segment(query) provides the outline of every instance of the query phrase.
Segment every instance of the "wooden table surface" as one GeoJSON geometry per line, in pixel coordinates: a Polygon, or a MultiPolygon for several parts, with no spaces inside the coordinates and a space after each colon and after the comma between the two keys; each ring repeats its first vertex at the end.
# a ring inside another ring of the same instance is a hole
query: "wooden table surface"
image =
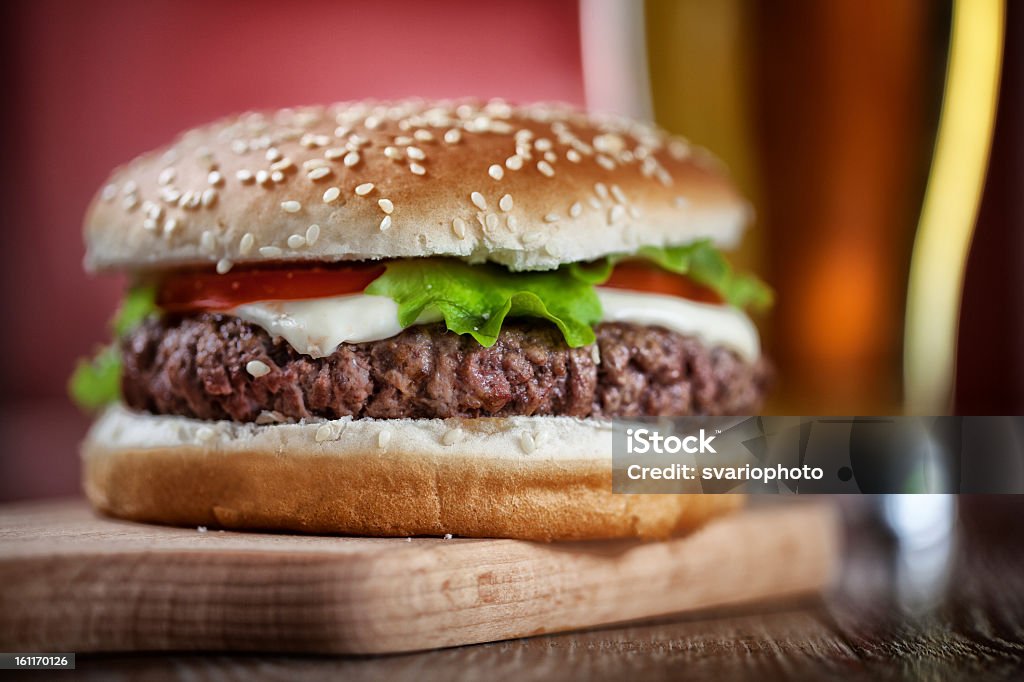
{"type": "Polygon", "coordinates": [[[846,567],[841,585],[827,597],[779,603],[769,607],[721,610],[627,626],[401,655],[369,657],[318,657],[242,655],[146,655],[78,656],[78,677],[100,680],[192,680],[305,679],[386,680],[567,679],[687,679],[691,680],[856,679],[1024,679],[1024,498],[994,497],[960,497],[959,543],[944,601],[930,611],[912,614],[903,609],[895,591],[887,545],[875,532],[854,528],[847,539],[846,567]]]}

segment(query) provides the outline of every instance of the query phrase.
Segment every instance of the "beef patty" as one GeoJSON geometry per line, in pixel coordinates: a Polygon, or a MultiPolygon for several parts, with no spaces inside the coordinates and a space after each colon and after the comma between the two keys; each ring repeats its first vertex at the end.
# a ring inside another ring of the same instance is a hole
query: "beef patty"
{"type": "Polygon", "coordinates": [[[505,325],[492,348],[481,347],[472,337],[450,333],[440,324],[410,327],[391,339],[342,346],[325,358],[313,358],[296,352],[284,339],[273,338],[260,327],[227,315],[200,314],[190,317],[151,319],[123,339],[122,393],[127,406],[154,413],[250,422],[271,411],[288,420],[316,417],[431,418],[529,415],[612,416],[750,414],[759,409],[768,372],[763,360],[750,364],[725,347],[708,348],[696,339],[660,328],[624,323],[606,323],[596,326],[597,347],[568,348],[557,328],[539,321],[514,321],[505,325]],[[265,364],[269,372],[254,364],[256,377],[246,369],[252,360],[265,364]]]}

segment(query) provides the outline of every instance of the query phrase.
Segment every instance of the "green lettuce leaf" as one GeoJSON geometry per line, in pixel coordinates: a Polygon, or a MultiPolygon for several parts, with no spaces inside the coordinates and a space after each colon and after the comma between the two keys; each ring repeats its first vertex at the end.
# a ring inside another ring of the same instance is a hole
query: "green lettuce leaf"
{"type": "Polygon", "coordinates": [[[111,328],[117,339],[122,337],[135,328],[151,315],[155,314],[158,310],[156,303],[156,288],[149,286],[139,286],[130,288],[111,322],[111,328]]]}
{"type": "Polygon", "coordinates": [[[92,358],[80,358],[68,384],[68,392],[74,403],[83,410],[95,410],[117,400],[120,394],[121,361],[118,350],[115,345],[111,344],[102,347],[92,358]]]}
{"type": "Polygon", "coordinates": [[[773,302],[773,291],[754,275],[736,273],[721,252],[708,240],[700,240],[683,246],[665,247],[643,247],[634,255],[623,254],[610,256],[591,263],[577,263],[566,266],[575,278],[593,285],[600,285],[608,280],[616,263],[629,259],[647,260],[668,271],[689,277],[719,294],[726,302],[735,307],[762,310],[769,308],[773,302]]]}
{"type": "Polygon", "coordinates": [[[567,269],[539,272],[512,272],[498,265],[470,265],[455,260],[410,259],[387,262],[385,273],[367,287],[366,294],[389,296],[398,303],[400,325],[412,325],[424,312],[437,311],[442,315],[448,329],[459,334],[470,334],[483,346],[493,346],[506,317],[535,317],[549,320],[558,327],[570,348],[594,343],[593,325],[601,318],[601,306],[592,285],[574,275],[567,269]]]}
{"type": "MultiPolygon", "coordinates": [[[[99,348],[93,357],[80,359],[68,383],[68,392],[74,403],[84,410],[95,410],[120,399],[121,360],[116,341],[99,348]]],[[[155,300],[155,289],[148,287],[136,287],[129,290],[111,322],[111,330],[116,339],[120,339],[157,311],[155,300]]]]}

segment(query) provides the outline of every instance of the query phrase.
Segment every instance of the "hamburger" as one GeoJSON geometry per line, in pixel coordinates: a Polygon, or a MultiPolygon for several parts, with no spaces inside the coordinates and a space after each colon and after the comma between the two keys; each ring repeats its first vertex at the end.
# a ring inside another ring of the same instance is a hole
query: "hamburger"
{"type": "Polygon", "coordinates": [[[734,272],[720,251],[736,244],[751,212],[710,153],[646,123],[546,104],[401,101],[355,103],[244,114],[185,132],[176,142],[116,169],[89,206],[84,229],[88,271],[127,273],[130,284],[114,324],[114,341],[76,369],[70,391],[81,404],[100,411],[82,446],[84,489],[96,508],[115,517],[168,524],[384,536],[445,535],[539,539],[661,537],[692,528],[740,503],[733,495],[613,495],[611,488],[611,418],[755,413],[763,399],[768,371],[747,309],[768,306],[771,292],[754,277],[734,272]]]}

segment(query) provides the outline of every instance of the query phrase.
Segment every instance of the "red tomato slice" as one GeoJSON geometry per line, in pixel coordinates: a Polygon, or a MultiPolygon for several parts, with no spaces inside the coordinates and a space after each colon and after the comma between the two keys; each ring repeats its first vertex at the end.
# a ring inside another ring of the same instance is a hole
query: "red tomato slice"
{"type": "MultiPolygon", "coordinates": [[[[158,286],[157,305],[170,312],[216,311],[227,310],[246,303],[265,300],[298,300],[359,293],[384,272],[385,267],[382,263],[356,264],[304,267],[291,266],[239,268],[222,275],[206,270],[190,270],[175,272],[164,277],[158,286]]],[[[721,298],[713,291],[683,276],[670,273],[653,266],[640,263],[623,263],[616,266],[609,280],[601,286],[614,288],[671,295],[702,302],[721,303],[721,298]]]]}
{"type": "Polygon", "coordinates": [[[377,263],[320,267],[292,267],[239,269],[223,275],[204,270],[176,272],[165,277],[158,287],[157,304],[164,309],[173,312],[188,312],[200,310],[226,310],[245,303],[263,300],[296,300],[359,293],[384,272],[384,265],[377,263]]]}
{"type": "Polygon", "coordinates": [[[696,301],[717,304],[722,303],[722,298],[714,291],[684,276],[665,271],[655,266],[636,262],[627,262],[616,265],[608,281],[601,285],[605,287],[671,295],[696,301]]]}

